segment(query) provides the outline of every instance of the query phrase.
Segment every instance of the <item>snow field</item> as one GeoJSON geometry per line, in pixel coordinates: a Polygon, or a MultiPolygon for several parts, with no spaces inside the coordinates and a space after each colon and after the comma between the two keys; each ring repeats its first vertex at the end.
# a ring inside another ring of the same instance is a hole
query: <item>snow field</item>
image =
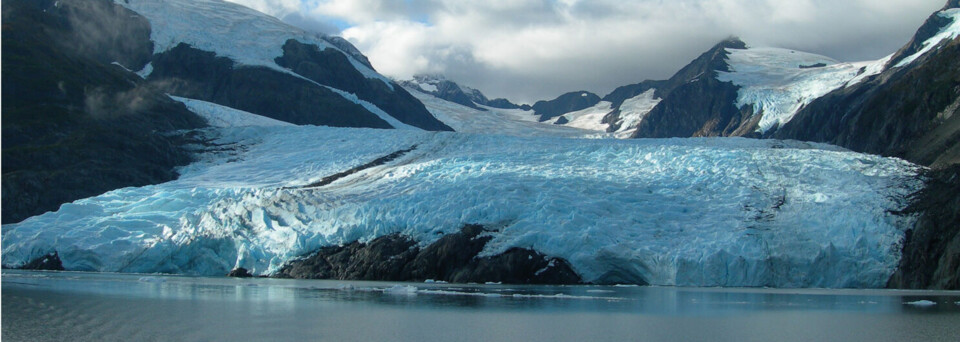
{"type": "MultiPolygon", "coordinates": [[[[151,25],[151,39],[154,43],[154,53],[161,53],[171,49],[184,42],[197,49],[214,52],[219,56],[228,57],[241,65],[268,67],[283,72],[290,71],[277,65],[273,60],[283,55],[282,46],[291,38],[306,44],[315,44],[322,50],[329,48],[338,49],[315,34],[304,31],[258,11],[239,5],[219,0],[115,0],[116,3],[142,15],[147,18],[151,25]]],[[[353,66],[366,77],[381,80],[393,90],[392,81],[357,61],[348,54],[344,53],[353,66]]],[[[149,76],[149,70],[144,70],[141,76],[149,76]]]]}
{"type": "Polygon", "coordinates": [[[728,49],[730,72],[718,72],[718,80],[732,83],[741,87],[738,94],[737,107],[752,105],[755,113],[763,115],[760,121],[758,130],[763,133],[786,124],[804,106],[838,88],[858,82],[867,77],[881,72],[885,60],[854,63],[840,63],[827,57],[798,51],[776,48],[750,48],[748,49],[728,49]],[[825,64],[821,67],[800,68],[800,66],[813,66],[819,63],[825,64]]]}

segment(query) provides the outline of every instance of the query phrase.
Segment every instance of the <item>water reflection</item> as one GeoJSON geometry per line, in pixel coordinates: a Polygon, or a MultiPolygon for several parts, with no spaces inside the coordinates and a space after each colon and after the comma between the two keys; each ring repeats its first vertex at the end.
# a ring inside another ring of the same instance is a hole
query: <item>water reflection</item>
{"type": "Polygon", "coordinates": [[[320,280],[250,279],[59,272],[31,272],[3,270],[3,287],[33,287],[68,293],[79,293],[197,301],[269,302],[271,311],[295,310],[297,306],[347,302],[410,308],[467,308],[530,311],[595,311],[666,315],[712,315],[732,312],[811,311],[893,313],[901,312],[920,313],[960,312],[960,293],[877,290],[847,290],[801,289],[794,290],[599,286],[546,286],[365,282],[320,280]]]}
{"type": "Polygon", "coordinates": [[[213,278],[57,272],[2,271],[3,340],[78,340],[115,341],[164,339],[190,341],[281,340],[385,341],[428,340],[494,341],[505,340],[543,341],[641,340],[648,341],[704,340],[719,341],[873,341],[938,340],[955,341],[960,332],[960,293],[871,290],[799,290],[586,286],[535,286],[396,283],[213,278]]]}

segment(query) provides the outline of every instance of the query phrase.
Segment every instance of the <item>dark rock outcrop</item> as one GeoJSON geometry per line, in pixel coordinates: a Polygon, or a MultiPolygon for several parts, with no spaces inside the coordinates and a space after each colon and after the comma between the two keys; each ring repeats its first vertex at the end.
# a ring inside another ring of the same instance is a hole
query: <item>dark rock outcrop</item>
{"type": "Polygon", "coordinates": [[[370,62],[368,58],[359,51],[355,46],[345,39],[341,37],[335,36],[324,36],[323,39],[336,47],[342,51],[348,54],[353,58],[365,66],[375,71],[374,67],[370,62]]]}
{"type": "Polygon", "coordinates": [[[206,126],[204,121],[155,87],[113,63],[117,61],[133,68],[144,65],[152,54],[149,24],[141,17],[107,0],[85,0],[40,1],[12,0],[3,2],[2,107],[2,223],[18,222],[28,217],[57,209],[61,204],[126,186],[140,186],[168,181],[177,178],[174,167],[190,163],[191,156],[174,132],[206,126]]]}
{"type": "Polygon", "coordinates": [[[888,287],[892,288],[960,290],[960,194],[960,165],[954,165],[948,168],[927,172],[928,181],[924,189],[915,195],[911,204],[904,210],[902,214],[919,215],[916,225],[907,232],[901,260],[897,270],[888,282],[888,287]]]}
{"type": "Polygon", "coordinates": [[[642,94],[651,89],[660,90],[658,89],[663,89],[658,97],[663,97],[663,93],[666,89],[665,88],[667,81],[663,80],[662,81],[646,80],[640,83],[618,87],[613,91],[602,98],[602,101],[606,101],[611,102],[611,107],[620,107],[626,100],[642,94]]]}
{"type": "Polygon", "coordinates": [[[64,271],[64,268],[57,252],[53,252],[37,258],[17,268],[17,269],[28,270],[41,270],[64,271]]]}
{"type": "Polygon", "coordinates": [[[389,124],[360,105],[350,101],[330,90],[294,76],[263,67],[235,67],[234,62],[228,58],[216,56],[213,52],[202,51],[182,43],[176,47],[156,55],[153,60],[153,71],[147,80],[171,94],[211,102],[295,124],[306,124],[348,127],[392,128],[389,124]]]}
{"type": "Polygon", "coordinates": [[[288,263],[274,276],[290,278],[356,280],[423,281],[429,279],[460,283],[473,282],[499,282],[515,284],[578,284],[582,281],[565,260],[545,256],[533,250],[514,248],[495,256],[477,257],[492,237],[482,235],[485,231],[482,226],[467,225],[459,232],[443,236],[437,241],[421,249],[413,240],[397,234],[380,237],[367,243],[355,242],[342,246],[325,247],[311,255],[288,263]]]}
{"type": "Polygon", "coordinates": [[[353,67],[345,54],[333,49],[325,49],[321,51],[316,45],[309,45],[291,39],[284,44],[283,49],[284,55],[274,60],[277,64],[315,82],[355,94],[361,99],[370,102],[403,123],[426,130],[437,131],[452,131],[452,129],[432,116],[423,104],[401,87],[393,82],[389,85],[382,80],[368,78],[353,67]]]}
{"type": "Polygon", "coordinates": [[[489,100],[485,103],[480,103],[491,107],[505,109],[519,109],[522,107],[513,103],[507,99],[503,98],[494,98],[496,99],[489,100]]]}
{"type": "Polygon", "coordinates": [[[540,115],[539,121],[543,122],[555,117],[571,112],[589,108],[599,103],[601,99],[598,95],[585,91],[577,91],[564,94],[552,100],[546,101],[538,101],[532,107],[536,115],[540,115]]]}

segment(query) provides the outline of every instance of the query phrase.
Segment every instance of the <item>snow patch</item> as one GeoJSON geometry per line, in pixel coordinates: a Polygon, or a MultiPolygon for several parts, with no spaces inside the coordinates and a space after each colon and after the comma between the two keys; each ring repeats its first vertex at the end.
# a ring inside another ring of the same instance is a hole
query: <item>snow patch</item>
{"type": "Polygon", "coordinates": [[[652,111],[662,99],[655,97],[656,89],[650,89],[645,92],[623,102],[620,108],[620,127],[616,132],[617,138],[629,138],[636,131],[637,127],[651,110],[652,111]]]}
{"type": "Polygon", "coordinates": [[[602,118],[612,111],[612,103],[608,101],[602,101],[592,107],[577,111],[566,113],[561,116],[565,117],[568,121],[565,126],[573,127],[600,132],[606,132],[608,124],[602,123],[602,118]]]}

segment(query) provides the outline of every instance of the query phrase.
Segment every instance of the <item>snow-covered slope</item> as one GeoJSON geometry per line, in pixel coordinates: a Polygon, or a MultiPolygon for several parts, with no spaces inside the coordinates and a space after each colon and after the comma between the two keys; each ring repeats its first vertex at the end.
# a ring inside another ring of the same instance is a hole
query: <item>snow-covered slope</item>
{"type": "Polygon", "coordinates": [[[857,82],[865,77],[880,73],[887,59],[855,63],[840,63],[830,58],[814,54],[778,48],[750,48],[748,49],[727,49],[729,56],[728,63],[731,70],[728,72],[718,71],[718,80],[725,82],[731,82],[740,87],[736,107],[742,107],[748,105],[753,105],[755,115],[762,115],[758,129],[761,133],[781,126],[792,119],[799,109],[816,99],[842,86],[857,82]]]}
{"type": "Polygon", "coordinates": [[[921,56],[929,52],[941,42],[945,40],[952,40],[960,36],[960,8],[949,8],[938,12],[934,15],[936,15],[949,20],[949,24],[939,30],[940,31],[922,43],[922,48],[914,54],[907,56],[895,65],[895,67],[902,67],[911,63],[921,56]]]}
{"type": "Polygon", "coordinates": [[[905,220],[889,213],[902,207],[901,199],[919,186],[915,167],[903,161],[847,152],[825,145],[748,139],[592,140],[541,137],[537,138],[411,131],[274,126],[219,129],[219,149],[234,147],[233,151],[185,167],[179,180],[152,186],[120,189],[64,205],[58,210],[3,227],[3,261],[15,266],[56,249],[67,269],[130,272],[165,272],[216,275],[241,266],[259,274],[274,272],[283,262],[321,247],[401,232],[425,245],[472,222],[498,229],[484,253],[497,254],[511,247],[526,247],[567,259],[587,281],[648,283],[667,285],[882,287],[899,259],[905,220]],[[414,149],[391,162],[364,170],[325,186],[301,188],[320,179],[409,147],[414,149]]]}
{"type": "Polygon", "coordinates": [[[180,102],[187,106],[188,109],[204,118],[210,126],[217,127],[267,126],[293,126],[293,124],[242,111],[208,102],[172,96],[170,97],[180,102]]]}
{"type": "MultiPolygon", "coordinates": [[[[623,101],[618,108],[614,108],[613,103],[606,101],[602,101],[593,107],[564,114],[560,116],[567,121],[564,126],[574,127],[599,132],[610,132],[614,138],[629,138],[646,115],[662,100],[655,97],[655,89],[651,89],[643,93],[623,101]],[[614,122],[608,122],[607,117],[615,110],[619,110],[618,120],[614,122]]],[[[547,121],[553,123],[558,119],[547,121]]]]}
{"type": "MultiPolygon", "coordinates": [[[[116,3],[128,8],[146,17],[151,23],[151,39],[154,43],[155,53],[161,53],[169,50],[181,43],[186,43],[197,49],[214,52],[221,56],[230,58],[241,65],[262,66],[285,72],[289,71],[277,65],[274,60],[283,55],[282,47],[288,39],[294,39],[304,43],[317,45],[320,49],[338,49],[319,35],[304,31],[253,9],[220,0],[115,0],[116,3]]],[[[364,65],[348,54],[344,53],[355,68],[367,77],[382,80],[391,90],[393,86],[390,80],[364,65]]]]}
{"type": "Polygon", "coordinates": [[[121,66],[130,69],[140,69],[136,74],[157,86],[160,90],[177,96],[210,102],[291,123],[353,127],[394,128],[417,128],[429,130],[451,130],[427,113],[423,105],[389,79],[376,72],[356,49],[344,40],[308,32],[246,7],[220,0],[115,0],[115,4],[133,11],[148,22],[153,52],[148,64],[121,66]]]}

